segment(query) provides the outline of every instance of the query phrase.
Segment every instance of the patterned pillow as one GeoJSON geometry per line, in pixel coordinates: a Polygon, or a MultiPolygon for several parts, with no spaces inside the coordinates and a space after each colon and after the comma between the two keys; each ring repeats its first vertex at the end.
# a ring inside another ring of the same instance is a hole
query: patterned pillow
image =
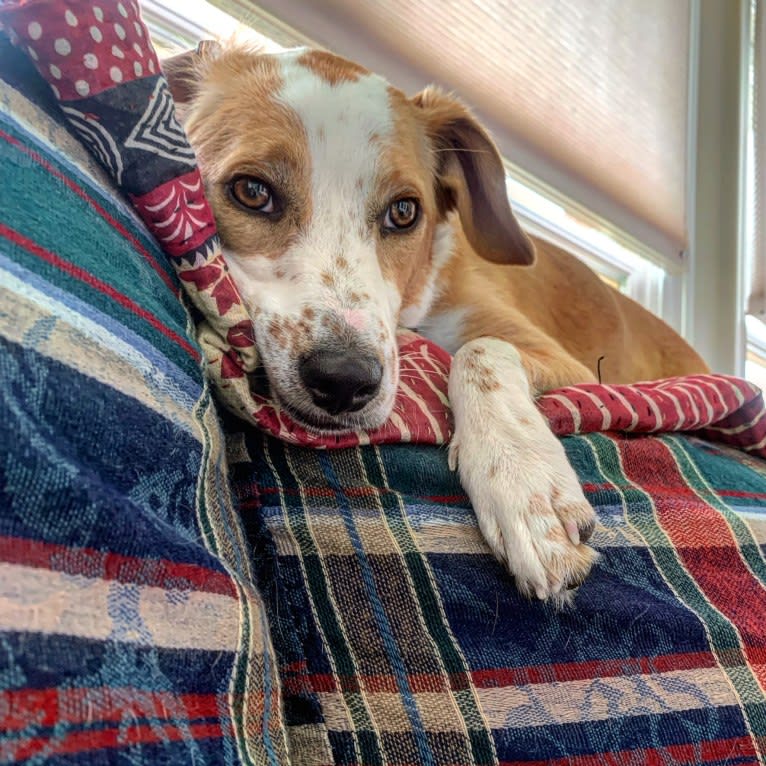
{"type": "Polygon", "coordinates": [[[189,337],[190,319],[180,300],[178,278],[157,245],[79,143],[52,116],[58,111],[37,75],[3,38],[0,46],[0,196],[0,694],[0,762],[28,761],[36,763],[111,762],[235,764],[245,762],[277,763],[286,760],[278,691],[261,601],[253,588],[239,520],[233,512],[221,448],[221,432],[202,373],[200,349],[189,337]]]}

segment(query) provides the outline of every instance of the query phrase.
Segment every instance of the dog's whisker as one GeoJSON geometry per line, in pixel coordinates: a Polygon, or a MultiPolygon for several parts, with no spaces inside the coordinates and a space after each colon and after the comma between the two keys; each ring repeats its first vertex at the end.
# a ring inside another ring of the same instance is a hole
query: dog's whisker
{"type": "Polygon", "coordinates": [[[431,150],[432,154],[449,153],[467,154],[471,153],[478,154],[490,154],[489,150],[477,148],[453,148],[455,147],[441,148],[436,147],[431,150]]]}

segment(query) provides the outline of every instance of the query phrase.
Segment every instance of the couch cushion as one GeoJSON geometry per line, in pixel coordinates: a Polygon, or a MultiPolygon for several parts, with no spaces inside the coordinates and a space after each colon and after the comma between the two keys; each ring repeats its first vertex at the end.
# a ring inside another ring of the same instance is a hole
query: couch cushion
{"type": "Polygon", "coordinates": [[[179,283],[165,256],[80,145],[52,116],[56,112],[37,76],[3,38],[0,42],[2,69],[17,88],[0,82],[0,487],[0,761],[44,759],[46,763],[111,762],[120,756],[145,763],[239,763],[253,758],[272,764],[284,759],[278,697],[260,599],[250,586],[249,563],[227,485],[220,430],[202,374],[200,350],[189,336],[190,319],[179,298],[179,283]]]}

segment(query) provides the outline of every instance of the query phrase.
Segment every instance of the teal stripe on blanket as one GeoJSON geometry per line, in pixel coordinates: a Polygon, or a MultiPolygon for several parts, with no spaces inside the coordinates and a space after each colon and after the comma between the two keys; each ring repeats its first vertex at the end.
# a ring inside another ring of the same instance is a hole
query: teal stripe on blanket
{"type": "MultiPolygon", "coordinates": [[[[198,374],[198,352],[186,337],[186,312],[166,281],[172,278],[154,268],[114,226],[95,211],[92,206],[19,148],[0,136],[0,239],[4,244],[4,250],[25,268],[54,283],[130,328],[159,349],[190,376],[198,374]]],[[[134,222],[124,217],[122,224],[134,229],[134,222]]],[[[23,143],[27,139],[22,132],[13,137],[23,143]]],[[[152,255],[158,259],[164,258],[156,249],[152,255]]]]}

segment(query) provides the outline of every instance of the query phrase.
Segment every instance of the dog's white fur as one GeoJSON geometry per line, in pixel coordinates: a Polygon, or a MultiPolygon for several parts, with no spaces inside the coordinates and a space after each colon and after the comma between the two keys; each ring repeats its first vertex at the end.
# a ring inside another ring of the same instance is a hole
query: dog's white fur
{"type": "Polygon", "coordinates": [[[482,532],[492,550],[514,573],[521,590],[543,599],[553,596],[564,600],[567,585],[575,583],[592,561],[590,550],[580,545],[580,528],[589,529],[594,524],[593,510],[584,497],[580,485],[561,445],[534,404],[519,353],[511,344],[494,338],[480,338],[462,345],[454,357],[449,380],[449,396],[455,419],[455,431],[449,447],[449,467],[460,469],[461,482],[470,496],[482,532]]]}
{"type": "MultiPolygon", "coordinates": [[[[311,159],[310,194],[314,209],[310,224],[280,257],[278,276],[272,259],[252,252],[242,253],[224,248],[228,265],[244,299],[251,307],[259,307],[258,324],[264,326],[275,316],[299,314],[306,305],[344,318],[364,343],[375,346],[389,363],[384,366],[384,378],[378,397],[353,424],[381,423],[389,415],[397,388],[395,332],[402,300],[396,287],[384,279],[377,260],[375,242],[364,227],[365,204],[377,167],[377,153],[369,138],[376,134],[383,139],[391,133],[393,120],[386,93],[387,82],[372,74],[355,81],[332,86],[297,63],[300,50],[279,56],[282,86],[273,98],[287,106],[299,117],[311,159]],[[343,292],[365,291],[370,297],[361,311],[343,302],[343,292]],[[340,273],[336,266],[341,253],[351,268],[340,273]],[[380,322],[387,328],[385,342],[376,341],[380,322]],[[333,286],[323,283],[322,273],[332,273],[335,277],[333,286]],[[354,148],[340,156],[337,151],[354,148]]],[[[266,333],[256,331],[260,352],[274,390],[283,401],[296,402],[301,410],[321,423],[326,418],[303,393],[294,359],[266,333]]]]}

